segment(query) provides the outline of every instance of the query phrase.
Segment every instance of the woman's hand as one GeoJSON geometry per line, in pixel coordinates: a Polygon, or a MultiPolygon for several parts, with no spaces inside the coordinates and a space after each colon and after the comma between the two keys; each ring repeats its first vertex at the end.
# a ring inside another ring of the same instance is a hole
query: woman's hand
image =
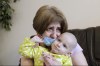
{"type": "Polygon", "coordinates": [[[62,66],[60,62],[56,60],[53,56],[47,53],[43,52],[43,59],[46,66],[62,66]]]}
{"type": "Polygon", "coordinates": [[[34,66],[33,60],[28,58],[22,57],[21,56],[20,66],[34,66]]]}

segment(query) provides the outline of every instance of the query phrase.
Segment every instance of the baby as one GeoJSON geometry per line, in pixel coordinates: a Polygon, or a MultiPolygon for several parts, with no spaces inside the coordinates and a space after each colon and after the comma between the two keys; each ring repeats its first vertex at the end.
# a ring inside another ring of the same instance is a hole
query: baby
{"type": "Polygon", "coordinates": [[[72,50],[77,46],[77,40],[73,34],[66,32],[62,34],[61,34],[59,38],[53,42],[51,48],[52,46],[52,50],[50,50],[54,53],[66,55],[67,54],[71,54],[72,50]],[[58,51],[61,51],[59,52],[61,53],[57,52],[55,51],[57,50],[53,50],[57,47],[55,45],[57,44],[59,47],[58,51]],[[61,50],[59,50],[59,49],[60,49],[61,50]]]}
{"type": "Polygon", "coordinates": [[[47,55],[48,57],[48,54],[54,57],[57,61],[61,62],[62,65],[72,65],[72,62],[70,56],[72,50],[76,47],[77,43],[77,41],[74,35],[70,33],[66,32],[64,33],[57,39],[52,39],[47,37],[42,40],[37,36],[34,36],[31,40],[28,38],[27,37],[21,45],[19,49],[19,53],[23,56],[27,57],[28,58],[34,58],[34,64],[35,66],[38,65],[42,65],[43,66],[43,60],[40,59],[41,57],[47,55]],[[45,45],[50,46],[51,46],[51,51],[47,51],[49,50],[44,47],[38,45],[39,41],[41,43],[42,41],[45,45]],[[55,50],[55,48],[57,49],[59,50],[55,50]],[[59,51],[61,52],[58,52],[59,51]],[[43,53],[44,52],[46,53],[43,53]]]}

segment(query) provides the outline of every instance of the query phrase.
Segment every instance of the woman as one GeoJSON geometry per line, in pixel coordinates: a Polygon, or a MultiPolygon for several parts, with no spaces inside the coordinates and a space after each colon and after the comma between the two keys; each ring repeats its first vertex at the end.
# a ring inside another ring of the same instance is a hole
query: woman
{"type": "MultiPolygon", "coordinates": [[[[57,39],[62,33],[66,32],[68,27],[67,22],[65,17],[60,10],[59,11],[56,7],[52,6],[45,5],[45,6],[40,7],[40,8],[37,12],[35,17],[34,18],[33,23],[33,27],[36,31],[38,35],[42,38],[46,36],[50,37],[54,39],[57,39]]],[[[71,56],[73,64],[74,65],[88,65],[82,51],[82,49],[79,45],[79,43],[77,46],[73,51],[71,56]]],[[[60,66],[60,63],[58,61],[54,60],[54,58],[51,59],[44,57],[44,63],[47,65],[55,65],[59,64],[60,66]]],[[[32,66],[31,65],[33,66],[34,64],[33,60],[32,60],[28,58],[22,57],[21,60],[21,65],[28,65],[32,66]]],[[[60,47],[59,46],[55,46],[56,48],[54,49],[58,52],[62,52],[60,50],[60,47]]]]}

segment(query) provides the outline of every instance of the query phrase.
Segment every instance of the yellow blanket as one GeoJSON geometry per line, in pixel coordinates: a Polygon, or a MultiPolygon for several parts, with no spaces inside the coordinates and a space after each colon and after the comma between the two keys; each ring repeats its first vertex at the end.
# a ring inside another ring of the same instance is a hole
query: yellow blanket
{"type": "Polygon", "coordinates": [[[59,61],[61,62],[62,66],[72,66],[72,64],[71,57],[63,55],[54,54],[50,52],[45,48],[41,46],[38,46],[34,48],[32,47],[36,44],[29,39],[31,38],[25,38],[22,44],[20,45],[19,50],[19,54],[20,54],[25,57],[33,59],[31,58],[34,58],[34,66],[39,66],[39,65],[43,66],[43,61],[41,60],[40,59],[42,55],[42,52],[48,52],[49,53],[59,61]]]}

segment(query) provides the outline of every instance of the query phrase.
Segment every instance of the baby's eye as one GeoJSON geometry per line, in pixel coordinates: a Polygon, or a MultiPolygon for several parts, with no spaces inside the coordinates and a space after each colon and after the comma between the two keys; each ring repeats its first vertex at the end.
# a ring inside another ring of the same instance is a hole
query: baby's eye
{"type": "Polygon", "coordinates": [[[67,48],[67,47],[64,43],[63,46],[67,48]]]}
{"type": "Polygon", "coordinates": [[[56,39],[60,42],[62,41],[60,39],[56,39]]]}

